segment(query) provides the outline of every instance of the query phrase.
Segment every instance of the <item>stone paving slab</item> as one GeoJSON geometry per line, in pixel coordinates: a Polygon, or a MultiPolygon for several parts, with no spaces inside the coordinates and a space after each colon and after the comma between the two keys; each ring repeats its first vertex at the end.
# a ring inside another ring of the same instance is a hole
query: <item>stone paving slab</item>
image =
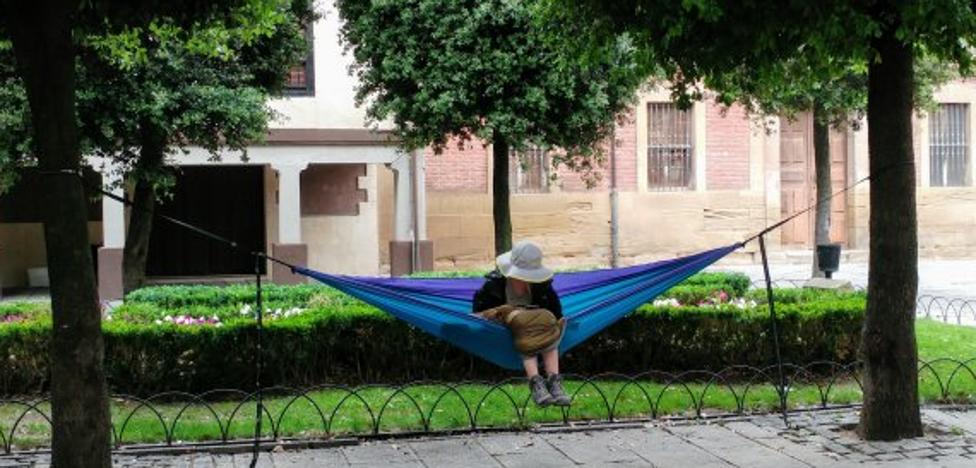
{"type": "Polygon", "coordinates": [[[450,439],[410,442],[409,446],[426,467],[456,467],[460,466],[472,468],[500,468],[504,466],[479,444],[477,439],[466,438],[459,441],[450,439]]]}
{"type": "Polygon", "coordinates": [[[522,434],[503,434],[487,435],[472,437],[496,460],[503,466],[510,467],[532,466],[536,468],[553,467],[562,467],[573,462],[562,455],[555,447],[547,442],[544,435],[520,433],[522,434]]]}
{"type": "Polygon", "coordinates": [[[770,468],[796,466],[809,466],[785,454],[780,453],[765,446],[742,436],[722,425],[703,425],[701,426],[688,426],[672,428],[670,431],[689,443],[699,447],[734,466],[746,466],[758,468],[770,468]]]}
{"type": "Polygon", "coordinates": [[[722,458],[688,442],[677,436],[667,431],[641,430],[623,430],[616,433],[622,445],[638,454],[651,465],[658,467],[664,467],[727,468],[733,466],[722,458]]]}
{"type": "Polygon", "coordinates": [[[577,465],[589,465],[594,466],[627,464],[628,463],[647,463],[647,461],[621,443],[620,439],[613,434],[603,434],[599,432],[575,432],[562,434],[554,434],[544,439],[563,456],[577,465]]]}
{"type": "MultiPolygon", "coordinates": [[[[976,408],[965,411],[929,406],[922,411],[927,434],[920,438],[891,442],[866,442],[858,439],[851,429],[857,418],[856,410],[822,411],[792,414],[787,428],[780,418],[771,415],[698,423],[661,422],[598,430],[476,434],[451,437],[402,439],[364,442],[359,445],[310,450],[263,453],[257,466],[265,468],[320,467],[448,467],[535,468],[577,466],[584,467],[690,467],[694,468],[729,467],[918,467],[976,468],[976,408]]],[[[118,455],[114,466],[126,468],[242,468],[250,466],[250,454],[220,455],[205,453],[170,457],[118,455]]],[[[0,468],[49,467],[49,458],[42,455],[0,456],[0,468]]]]}

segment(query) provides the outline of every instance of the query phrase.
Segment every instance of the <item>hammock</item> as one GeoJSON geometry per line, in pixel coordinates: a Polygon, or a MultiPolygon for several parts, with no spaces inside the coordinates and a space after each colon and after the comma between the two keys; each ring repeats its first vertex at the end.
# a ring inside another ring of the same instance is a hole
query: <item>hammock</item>
{"type": "MultiPolygon", "coordinates": [[[[431,279],[364,277],[329,274],[294,266],[293,272],[313,278],[374,306],[464,350],[502,367],[521,370],[523,360],[514,349],[511,334],[503,325],[472,314],[472,300],[475,293],[484,283],[484,278],[457,278],[431,279]]],[[[559,347],[561,355],[685,279],[707,267],[743,245],[737,244],[669,260],[623,268],[555,274],[553,285],[562,302],[566,328],[559,347]]]]}

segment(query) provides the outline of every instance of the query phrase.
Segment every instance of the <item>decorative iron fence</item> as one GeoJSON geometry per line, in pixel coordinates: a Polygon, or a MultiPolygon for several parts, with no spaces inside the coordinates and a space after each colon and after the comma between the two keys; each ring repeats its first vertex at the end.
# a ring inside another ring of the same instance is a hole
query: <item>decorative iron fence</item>
{"type": "Polygon", "coordinates": [[[934,319],[940,320],[947,323],[953,323],[961,325],[976,325],[976,299],[968,298],[949,298],[936,296],[924,295],[917,298],[916,313],[918,317],[934,319]]]}
{"type": "MultiPolygon", "coordinates": [[[[695,371],[672,373],[651,371],[635,375],[607,374],[587,377],[566,375],[566,387],[574,402],[570,408],[539,408],[532,404],[523,377],[494,382],[417,382],[396,386],[369,385],[356,387],[325,385],[305,389],[273,388],[263,389],[263,436],[266,440],[330,438],[341,435],[364,436],[446,433],[526,428],[539,423],[566,425],[581,423],[660,420],[674,417],[695,418],[749,414],[790,409],[828,408],[858,403],[862,390],[857,363],[817,362],[802,366],[785,364],[786,386],[779,387],[776,367],[733,366],[717,372],[695,371]]],[[[113,438],[116,447],[149,443],[168,447],[181,446],[189,439],[222,444],[254,436],[257,394],[234,390],[217,390],[197,395],[173,392],[142,398],[123,395],[112,396],[113,438]]],[[[4,454],[49,444],[51,421],[49,399],[0,399],[0,441],[4,454]]],[[[920,386],[926,399],[947,402],[967,402],[976,389],[976,358],[964,361],[945,359],[919,363],[920,386]]]]}

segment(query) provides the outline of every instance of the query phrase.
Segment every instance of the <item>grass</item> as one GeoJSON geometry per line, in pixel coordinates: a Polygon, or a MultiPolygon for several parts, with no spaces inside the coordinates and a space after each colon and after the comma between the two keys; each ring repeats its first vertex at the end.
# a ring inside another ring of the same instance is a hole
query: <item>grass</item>
{"type": "MultiPolygon", "coordinates": [[[[565,412],[557,408],[540,409],[528,402],[528,390],[520,380],[497,386],[479,384],[439,385],[417,385],[404,388],[362,387],[353,392],[332,387],[299,395],[267,395],[266,406],[276,425],[273,429],[266,416],[263,432],[270,436],[276,428],[279,437],[320,437],[329,435],[382,433],[491,427],[517,428],[540,423],[609,419],[611,411],[616,419],[670,416],[691,416],[736,411],[766,411],[778,408],[778,395],[768,382],[749,386],[746,378],[729,385],[710,385],[703,381],[668,386],[662,379],[585,381],[572,378],[565,383],[568,391],[575,394],[574,405],[565,412]]],[[[237,395],[212,395],[207,405],[184,401],[154,401],[151,409],[135,401],[115,399],[112,403],[112,414],[117,436],[124,444],[175,441],[202,441],[251,437],[254,431],[254,404],[237,395]]],[[[929,320],[917,321],[917,334],[920,360],[934,362],[920,372],[920,393],[923,401],[976,402],[976,375],[955,363],[976,357],[976,328],[948,325],[929,320]]],[[[794,383],[788,400],[791,408],[816,406],[823,403],[844,404],[860,401],[861,391],[852,378],[838,380],[824,397],[828,382],[794,383]]],[[[48,445],[51,427],[37,412],[29,412],[13,434],[16,449],[48,445]]],[[[24,410],[23,405],[0,403],[0,442],[9,439],[12,423],[24,410]]],[[[49,415],[49,404],[41,403],[39,409],[49,415]]]]}

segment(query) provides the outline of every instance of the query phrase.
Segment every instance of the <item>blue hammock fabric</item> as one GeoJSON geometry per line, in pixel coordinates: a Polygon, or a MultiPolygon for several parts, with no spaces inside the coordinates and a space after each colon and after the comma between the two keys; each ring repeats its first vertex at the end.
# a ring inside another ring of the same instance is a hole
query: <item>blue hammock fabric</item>
{"type": "MultiPolygon", "coordinates": [[[[521,358],[514,348],[510,331],[500,324],[471,313],[474,293],[484,284],[484,278],[450,278],[434,279],[367,277],[328,274],[296,266],[294,272],[313,278],[374,306],[464,350],[505,368],[522,369],[521,358]]],[[[560,354],[566,352],[680,282],[707,267],[743,245],[739,243],[679,258],[622,268],[555,274],[553,285],[562,302],[566,328],[559,347],[560,354]]]]}

